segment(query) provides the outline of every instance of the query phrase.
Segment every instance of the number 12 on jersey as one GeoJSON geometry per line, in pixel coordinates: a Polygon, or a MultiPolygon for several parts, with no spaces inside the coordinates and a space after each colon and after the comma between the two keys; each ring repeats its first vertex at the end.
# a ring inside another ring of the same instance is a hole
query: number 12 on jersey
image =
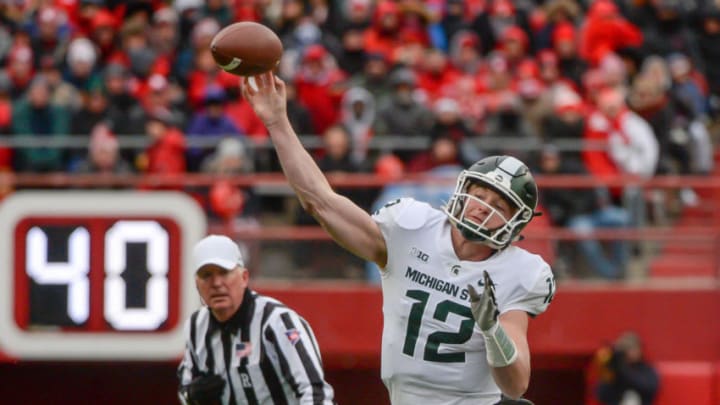
{"type": "MultiPolygon", "coordinates": [[[[448,363],[465,362],[465,352],[440,353],[440,344],[465,344],[472,336],[475,321],[470,308],[449,300],[443,300],[436,305],[432,313],[432,318],[442,322],[447,322],[450,312],[463,318],[457,331],[436,331],[429,334],[423,350],[423,360],[428,361],[448,363]]],[[[420,290],[407,290],[406,296],[417,301],[411,306],[403,349],[403,353],[409,356],[414,356],[417,343],[422,327],[428,325],[423,325],[423,320],[429,299],[430,293],[420,290]]]]}

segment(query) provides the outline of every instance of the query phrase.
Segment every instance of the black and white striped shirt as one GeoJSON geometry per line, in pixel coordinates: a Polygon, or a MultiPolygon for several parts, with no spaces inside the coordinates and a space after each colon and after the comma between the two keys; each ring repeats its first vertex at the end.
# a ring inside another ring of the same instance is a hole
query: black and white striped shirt
{"type": "Polygon", "coordinates": [[[217,321],[206,306],[195,312],[185,324],[186,344],[185,355],[178,369],[181,388],[202,373],[212,373],[222,375],[226,381],[222,404],[333,404],[333,388],[325,381],[318,345],[309,324],[294,311],[273,298],[261,295],[247,289],[239,310],[232,318],[223,323],[217,321]]]}

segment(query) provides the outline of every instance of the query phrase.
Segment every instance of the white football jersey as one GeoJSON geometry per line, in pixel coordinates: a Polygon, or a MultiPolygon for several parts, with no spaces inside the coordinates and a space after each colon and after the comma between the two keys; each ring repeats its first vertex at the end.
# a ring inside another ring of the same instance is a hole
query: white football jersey
{"type": "Polygon", "coordinates": [[[487,270],[495,284],[496,298],[500,313],[512,310],[522,310],[534,316],[544,312],[552,299],[555,291],[554,277],[548,264],[539,256],[512,245],[483,261],[462,261],[456,256],[451,240],[451,225],[445,213],[427,204],[406,198],[390,202],[372,215],[381,229],[387,245],[388,261],[382,275],[384,326],[383,330],[381,375],[394,405],[415,404],[458,404],[489,405],[499,401],[501,393],[490,372],[490,367],[487,363],[484,340],[472,316],[467,285],[472,284],[479,293],[483,290],[483,271],[487,270]]]}

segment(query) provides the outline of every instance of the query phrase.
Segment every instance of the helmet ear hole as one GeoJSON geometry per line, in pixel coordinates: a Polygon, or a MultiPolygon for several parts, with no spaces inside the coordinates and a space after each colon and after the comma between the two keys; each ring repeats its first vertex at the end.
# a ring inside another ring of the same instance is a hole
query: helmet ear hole
{"type": "Polygon", "coordinates": [[[524,210],[524,211],[522,214],[522,218],[524,221],[528,222],[535,216],[532,210],[524,210]]]}

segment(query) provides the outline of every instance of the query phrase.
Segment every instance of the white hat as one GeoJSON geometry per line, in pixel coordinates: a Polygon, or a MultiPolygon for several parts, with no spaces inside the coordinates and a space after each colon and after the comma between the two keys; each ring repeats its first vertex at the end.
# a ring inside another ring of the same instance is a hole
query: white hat
{"type": "Polygon", "coordinates": [[[201,8],[203,4],[203,0],[177,0],[173,3],[175,8],[179,13],[183,13],[185,10],[192,9],[201,8]]]}
{"type": "Polygon", "coordinates": [[[229,238],[225,236],[217,235],[209,235],[204,238],[195,244],[192,254],[193,266],[194,271],[198,270],[202,267],[208,264],[213,264],[221,267],[227,270],[231,270],[239,266],[244,268],[244,261],[238,245],[229,238]]]}
{"type": "Polygon", "coordinates": [[[217,146],[216,152],[219,157],[245,157],[245,147],[242,142],[238,139],[234,138],[225,138],[219,142],[217,146]]]}
{"type": "Polygon", "coordinates": [[[73,40],[70,44],[67,53],[67,60],[70,65],[78,62],[85,62],[92,65],[96,62],[97,56],[95,48],[93,44],[89,39],[80,37],[73,40]]]}
{"type": "Polygon", "coordinates": [[[177,24],[178,20],[178,16],[176,11],[169,7],[164,7],[155,11],[153,15],[153,20],[156,24],[161,23],[177,24]]]}
{"type": "Polygon", "coordinates": [[[458,103],[454,100],[450,98],[441,98],[435,102],[434,106],[435,112],[439,114],[446,113],[459,113],[459,107],[458,103]]]}

